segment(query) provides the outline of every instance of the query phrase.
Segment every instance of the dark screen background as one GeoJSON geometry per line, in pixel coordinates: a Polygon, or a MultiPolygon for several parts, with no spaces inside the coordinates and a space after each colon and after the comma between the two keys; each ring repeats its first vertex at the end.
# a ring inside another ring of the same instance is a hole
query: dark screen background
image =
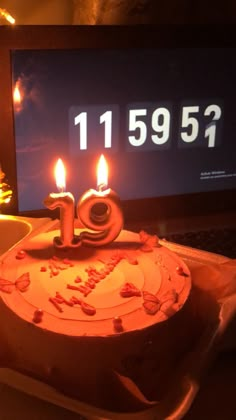
{"type": "Polygon", "coordinates": [[[109,164],[109,186],[119,194],[122,200],[175,195],[196,192],[231,189],[236,187],[235,97],[236,51],[232,49],[196,49],[124,50],[18,50],[12,52],[13,76],[13,83],[18,86],[22,95],[21,103],[14,107],[19,211],[43,209],[43,200],[49,192],[57,192],[53,172],[55,163],[58,157],[62,157],[67,169],[67,191],[71,191],[77,200],[85,190],[96,187],[96,164],[101,153],[105,154],[109,164]],[[93,128],[88,139],[88,149],[81,151],[72,146],[70,112],[71,108],[88,109],[107,105],[118,105],[119,112],[115,122],[118,135],[112,148],[105,150],[96,122],[87,121],[93,128]],[[127,109],[141,103],[151,108],[145,121],[148,126],[146,143],[141,147],[130,147],[128,140],[127,109]],[[155,146],[151,140],[151,120],[150,116],[152,104],[169,107],[171,118],[169,139],[165,146],[155,146]],[[184,143],[180,138],[182,107],[186,105],[198,105],[199,136],[194,143],[184,143]],[[222,113],[220,120],[216,122],[216,148],[207,148],[203,132],[213,118],[203,116],[205,107],[215,102],[221,107],[222,113]],[[216,170],[228,175],[201,179],[200,173],[212,174],[216,170]]]}

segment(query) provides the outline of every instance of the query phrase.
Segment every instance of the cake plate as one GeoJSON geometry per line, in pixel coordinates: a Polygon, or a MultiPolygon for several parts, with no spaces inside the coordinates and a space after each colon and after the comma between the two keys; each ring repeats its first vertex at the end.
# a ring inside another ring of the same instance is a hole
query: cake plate
{"type": "MultiPolygon", "coordinates": [[[[175,420],[183,418],[190,407],[199,389],[202,380],[208,369],[220,351],[229,344],[225,340],[226,333],[230,328],[231,321],[235,318],[236,308],[236,286],[235,281],[236,261],[222,256],[164,241],[160,242],[185,260],[191,271],[194,294],[193,302],[195,313],[202,319],[204,326],[195,346],[186,353],[173,373],[171,380],[171,385],[161,400],[156,403],[147,400],[134,384],[126,390],[132,393],[135,388],[135,395],[144,406],[140,411],[120,412],[115,412],[95,407],[78,400],[68,397],[52,387],[35,379],[8,368],[0,367],[0,382],[35,397],[75,412],[88,419],[137,420],[175,420]],[[211,311],[210,300],[218,310],[211,311]]],[[[236,346],[236,342],[231,341],[230,346],[236,346]]]]}

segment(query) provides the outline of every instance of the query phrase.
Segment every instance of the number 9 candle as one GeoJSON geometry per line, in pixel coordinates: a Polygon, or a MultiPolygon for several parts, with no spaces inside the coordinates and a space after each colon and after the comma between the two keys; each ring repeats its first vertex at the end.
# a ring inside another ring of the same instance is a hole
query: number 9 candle
{"type": "Polygon", "coordinates": [[[83,231],[80,235],[81,243],[96,247],[105,245],[116,239],[120,232],[123,226],[123,216],[120,203],[120,199],[116,192],[109,188],[108,187],[108,167],[105,159],[103,155],[101,155],[97,169],[97,190],[91,189],[85,192],[80,199],[77,206],[77,215],[83,225],[93,231],[83,231]]]}

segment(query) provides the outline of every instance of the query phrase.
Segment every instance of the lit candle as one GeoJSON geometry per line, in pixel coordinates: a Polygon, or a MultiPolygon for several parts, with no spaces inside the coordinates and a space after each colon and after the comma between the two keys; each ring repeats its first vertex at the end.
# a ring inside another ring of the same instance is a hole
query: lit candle
{"type": "Polygon", "coordinates": [[[91,189],[85,192],[78,202],[77,209],[77,213],[78,217],[84,226],[92,230],[94,232],[87,231],[83,231],[80,236],[82,243],[93,246],[100,246],[105,245],[113,241],[119,234],[123,226],[123,216],[120,203],[120,198],[112,189],[108,188],[108,167],[105,159],[103,155],[101,155],[98,165],[97,174],[97,190],[91,189]]]}
{"type": "Polygon", "coordinates": [[[62,248],[78,246],[78,237],[74,237],[74,199],[73,195],[69,192],[64,192],[65,188],[65,181],[66,175],[64,166],[62,160],[58,159],[55,169],[55,175],[56,183],[59,193],[51,193],[45,198],[44,202],[45,206],[51,210],[53,210],[58,207],[60,208],[60,237],[54,237],[54,245],[59,248],[62,248]]]}

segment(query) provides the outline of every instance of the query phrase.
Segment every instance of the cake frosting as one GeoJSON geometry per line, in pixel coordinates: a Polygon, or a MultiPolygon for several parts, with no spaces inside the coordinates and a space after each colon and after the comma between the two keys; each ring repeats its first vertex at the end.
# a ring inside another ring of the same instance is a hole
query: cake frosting
{"type": "MultiPolygon", "coordinates": [[[[179,256],[160,244],[157,237],[148,235],[144,231],[139,234],[123,230],[115,241],[109,245],[99,248],[80,247],[75,249],[62,250],[53,248],[53,238],[59,234],[55,231],[42,233],[27,240],[22,248],[17,247],[3,257],[1,264],[0,281],[0,331],[5,353],[4,364],[40,379],[71,395],[95,405],[104,406],[108,404],[105,389],[109,388],[114,373],[125,375],[136,381],[148,398],[154,397],[145,381],[147,373],[143,373],[136,364],[134,374],[134,361],[140,351],[148,346],[157,357],[163,357],[182,335],[184,312],[182,308],[187,300],[191,289],[191,281],[189,269],[179,256]]],[[[80,231],[76,229],[78,236],[80,231]]]]}

